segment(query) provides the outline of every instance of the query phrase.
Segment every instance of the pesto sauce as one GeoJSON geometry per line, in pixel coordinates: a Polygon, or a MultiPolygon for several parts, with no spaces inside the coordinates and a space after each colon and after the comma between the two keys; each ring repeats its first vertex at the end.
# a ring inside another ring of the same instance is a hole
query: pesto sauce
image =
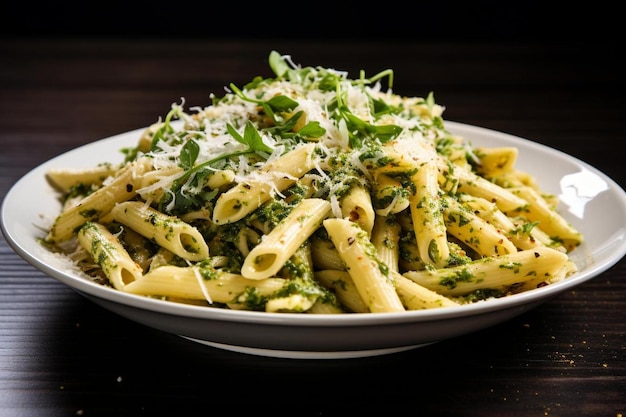
{"type": "Polygon", "coordinates": [[[469,283],[475,281],[475,276],[467,269],[464,268],[450,275],[445,276],[439,281],[439,285],[443,286],[449,289],[453,289],[456,288],[459,282],[467,282],[469,283]]]}
{"type": "Polygon", "coordinates": [[[501,269],[506,269],[511,270],[515,273],[519,273],[522,264],[518,262],[506,262],[508,263],[503,263],[498,266],[501,269]]]}
{"type": "Polygon", "coordinates": [[[113,270],[119,266],[113,262],[114,257],[111,255],[116,249],[115,245],[101,236],[100,232],[95,224],[88,221],[83,226],[81,230],[85,233],[91,228],[94,238],[91,243],[90,252],[95,263],[105,270],[113,270]]]}
{"type": "Polygon", "coordinates": [[[88,210],[83,210],[79,211],[79,213],[83,218],[90,219],[94,219],[98,217],[99,217],[100,211],[96,209],[86,209],[88,210]]]}
{"type": "Polygon", "coordinates": [[[369,236],[366,232],[356,225],[352,226],[359,229],[356,236],[359,243],[364,250],[366,256],[376,264],[380,272],[385,276],[389,277],[389,266],[385,263],[378,257],[376,248],[369,238],[369,236]]]}

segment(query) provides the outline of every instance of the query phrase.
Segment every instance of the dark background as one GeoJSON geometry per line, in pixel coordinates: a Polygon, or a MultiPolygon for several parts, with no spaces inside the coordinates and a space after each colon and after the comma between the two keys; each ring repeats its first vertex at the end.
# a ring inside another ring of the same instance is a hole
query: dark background
{"type": "Polygon", "coordinates": [[[16,0],[4,3],[1,9],[0,37],[67,37],[124,37],[145,38],[149,37],[230,38],[273,38],[292,39],[415,40],[441,41],[454,40],[506,42],[548,41],[612,43],[618,46],[621,42],[621,14],[616,4],[605,1],[598,2],[508,1],[483,0],[460,2],[454,1],[404,2],[387,1],[370,4],[363,2],[258,2],[251,5],[243,2],[170,2],[166,3],[129,1],[103,2],[46,2],[42,4],[16,0]]]}

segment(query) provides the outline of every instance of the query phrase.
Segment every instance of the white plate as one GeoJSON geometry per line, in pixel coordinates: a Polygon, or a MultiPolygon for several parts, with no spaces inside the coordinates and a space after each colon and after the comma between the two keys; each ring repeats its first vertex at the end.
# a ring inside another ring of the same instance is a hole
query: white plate
{"type": "Polygon", "coordinates": [[[135,145],[141,129],[118,135],[83,146],[59,156],[37,167],[18,181],[6,195],[2,205],[1,226],[7,241],[16,252],[35,267],[110,311],[148,326],[218,348],[258,355],[291,358],[343,358],[381,355],[410,349],[462,335],[500,323],[519,315],[547,300],[602,273],[618,262],[626,253],[626,195],[621,187],[603,173],[583,162],[554,149],[500,132],[453,122],[447,122],[448,129],[464,137],[477,146],[514,146],[519,149],[518,168],[532,174],[544,190],[558,195],[562,201],[560,211],[584,236],[585,242],[570,255],[580,270],[574,275],[558,283],[504,298],[486,301],[462,307],[415,311],[395,314],[360,314],[326,315],[285,314],[230,310],[178,304],[124,293],[91,282],[70,269],[65,261],[50,254],[37,243],[37,239],[46,235],[43,228],[50,224],[61,209],[57,196],[46,181],[45,174],[50,168],[91,167],[97,163],[122,161],[121,148],[135,145]]]}

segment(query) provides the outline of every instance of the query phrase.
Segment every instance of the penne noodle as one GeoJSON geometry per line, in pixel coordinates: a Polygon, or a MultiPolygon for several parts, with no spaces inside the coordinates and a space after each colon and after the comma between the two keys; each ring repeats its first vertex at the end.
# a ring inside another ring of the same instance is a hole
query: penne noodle
{"type": "Polygon", "coordinates": [[[397,272],[393,272],[394,282],[395,288],[407,310],[418,310],[445,307],[452,307],[459,306],[459,303],[439,293],[424,287],[397,272]]]}
{"type": "Polygon", "coordinates": [[[335,305],[323,302],[318,300],[309,308],[306,312],[310,314],[339,314],[346,313],[341,308],[335,305]]]}
{"type": "Polygon", "coordinates": [[[478,253],[482,257],[500,256],[506,254],[517,252],[517,248],[500,229],[478,216],[468,208],[463,206],[453,198],[448,197],[444,197],[445,201],[443,211],[447,232],[454,236],[478,253]]]}
{"type": "Polygon", "coordinates": [[[265,311],[270,312],[304,312],[309,310],[315,305],[315,300],[302,294],[290,294],[290,295],[271,299],[267,301],[265,311]]]}
{"type": "Polygon", "coordinates": [[[216,202],[213,214],[213,223],[218,224],[225,224],[239,220],[271,198],[273,192],[279,192],[284,190],[314,167],[312,156],[316,144],[309,144],[298,148],[267,164],[260,170],[261,178],[247,182],[242,182],[221,195],[216,202]]]}
{"type": "Polygon", "coordinates": [[[346,264],[348,273],[354,282],[358,292],[366,304],[370,312],[397,312],[406,310],[395,290],[388,269],[378,258],[366,232],[356,224],[345,219],[330,218],[324,220],[323,224],[340,255],[346,264]]]}
{"type": "Polygon", "coordinates": [[[548,247],[539,247],[533,249],[521,251],[498,257],[489,257],[480,259],[468,264],[452,267],[433,270],[415,271],[407,271],[403,275],[417,283],[440,294],[450,297],[456,297],[468,294],[474,291],[488,289],[503,291],[530,289],[534,288],[543,283],[552,281],[561,277],[564,269],[570,268],[569,260],[566,254],[548,247]]]}
{"type": "Polygon", "coordinates": [[[330,203],[321,199],[303,199],[295,209],[269,233],[262,238],[260,243],[252,249],[246,258],[241,270],[242,275],[249,279],[263,279],[276,275],[284,264],[321,224],[321,222],[330,214],[330,203]]]}
{"type": "Polygon", "coordinates": [[[410,207],[414,231],[417,241],[417,246],[420,259],[425,264],[440,267],[445,265],[449,256],[449,251],[446,226],[444,221],[439,194],[438,177],[438,171],[434,163],[424,163],[412,177],[416,190],[410,199],[410,207]]]}
{"type": "Polygon", "coordinates": [[[141,278],[143,274],[141,266],[134,261],[116,237],[101,224],[92,222],[86,222],[81,228],[77,236],[80,244],[100,266],[114,288],[118,290],[123,290],[129,284],[141,278]]]}
{"type": "Polygon", "coordinates": [[[318,269],[345,270],[346,268],[345,262],[341,258],[339,254],[332,243],[332,241],[313,236],[311,239],[311,254],[314,265],[318,269]]]}
{"type": "Polygon", "coordinates": [[[327,288],[333,290],[342,304],[350,311],[356,313],[366,313],[370,311],[367,305],[361,297],[348,271],[327,269],[328,270],[320,270],[315,272],[315,279],[327,288]]]}
{"type": "Polygon", "coordinates": [[[526,205],[512,212],[517,215],[523,216],[530,221],[535,221],[539,222],[539,227],[554,240],[558,239],[565,247],[569,252],[582,243],[582,235],[576,230],[552,207],[531,187],[519,187],[511,190],[514,193],[527,201],[526,205]]]}
{"type": "Polygon", "coordinates": [[[164,296],[195,300],[206,300],[207,292],[212,302],[223,303],[245,304],[254,301],[253,296],[268,297],[282,289],[285,284],[285,280],[280,278],[274,278],[263,280],[249,280],[239,275],[208,268],[194,267],[182,267],[171,265],[166,265],[154,269],[135,281],[131,285],[127,285],[122,289],[126,292],[134,294],[158,297],[164,296]]]}
{"type": "Polygon", "coordinates": [[[176,217],[163,214],[141,202],[131,201],[117,204],[111,211],[114,219],[130,228],[148,239],[153,240],[163,247],[184,259],[195,261],[206,259],[209,255],[208,247],[203,237],[198,230],[176,217]]]}
{"type": "Polygon", "coordinates": [[[537,239],[533,233],[534,225],[529,225],[526,221],[521,224],[515,222],[505,214],[498,209],[496,205],[482,198],[465,195],[461,195],[459,199],[461,203],[474,213],[474,214],[500,230],[507,236],[516,247],[522,250],[529,249],[542,245],[544,243],[537,239]]]}
{"type": "Polygon", "coordinates": [[[118,172],[111,182],[105,185],[86,197],[78,204],[62,212],[55,220],[45,240],[51,243],[60,243],[69,239],[76,233],[85,222],[98,220],[110,212],[116,203],[128,200],[136,195],[138,179],[150,168],[149,161],[144,158],[127,165],[118,172]]]}
{"type": "Polygon", "coordinates": [[[92,168],[80,169],[58,168],[54,168],[47,171],[46,176],[52,185],[64,193],[70,192],[71,188],[79,184],[85,184],[101,186],[106,179],[115,174],[119,169],[118,165],[108,164],[101,164],[92,168]]]}
{"type": "Polygon", "coordinates": [[[518,149],[513,147],[479,147],[474,150],[474,154],[478,157],[479,161],[477,168],[477,172],[482,176],[486,178],[491,178],[513,172],[515,171],[515,166],[518,155],[518,149]]]}
{"type": "Polygon", "coordinates": [[[468,194],[474,196],[483,198],[495,204],[502,211],[506,213],[523,207],[527,203],[524,199],[516,195],[509,190],[501,187],[478,175],[467,170],[461,169],[455,171],[455,175],[458,174],[458,192],[468,194]]]}
{"type": "Polygon", "coordinates": [[[408,208],[410,203],[409,198],[410,193],[408,189],[404,188],[400,182],[390,177],[389,175],[382,174],[377,176],[377,178],[373,185],[372,198],[374,207],[376,207],[376,214],[380,216],[387,216],[391,214],[399,213],[408,208]]]}
{"type": "Polygon", "coordinates": [[[372,205],[371,197],[369,191],[363,187],[358,185],[353,185],[347,195],[343,197],[340,204],[341,208],[342,216],[360,225],[366,232],[371,233],[376,215],[372,205]]]}
{"type": "Polygon", "coordinates": [[[375,220],[374,226],[371,235],[371,241],[375,248],[382,262],[388,266],[393,271],[398,271],[399,259],[399,243],[400,225],[391,219],[386,217],[378,216],[375,220]]]}

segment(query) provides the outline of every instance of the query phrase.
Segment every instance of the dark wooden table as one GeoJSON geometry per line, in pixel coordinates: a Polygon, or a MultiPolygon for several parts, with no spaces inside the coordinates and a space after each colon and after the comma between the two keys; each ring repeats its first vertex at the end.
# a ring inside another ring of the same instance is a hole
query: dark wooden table
{"type": "MultiPolygon", "coordinates": [[[[313,416],[348,415],[502,416],[616,417],[626,413],[626,261],[622,260],[600,276],[516,318],[483,331],[403,353],[348,360],[293,360],[250,356],[210,348],[136,324],[99,307],[26,263],[0,238],[0,416],[100,416],[258,414],[313,416]]],[[[230,82],[241,85],[256,75],[269,75],[266,59],[271,49],[292,55],[296,62],[348,70],[355,77],[362,68],[370,75],[389,67],[395,70],[394,92],[424,96],[433,91],[438,102],[446,107],[445,118],[514,134],[557,148],[599,168],[623,187],[626,183],[623,147],[626,125],[624,71],[618,51],[603,43],[400,41],[224,40],[83,38],[53,40],[8,38],[0,41],[0,198],[24,174],[46,160],[79,145],[150,124],[168,111],[170,104],[185,96],[187,105],[208,105],[210,92],[220,95],[230,82]]]]}

